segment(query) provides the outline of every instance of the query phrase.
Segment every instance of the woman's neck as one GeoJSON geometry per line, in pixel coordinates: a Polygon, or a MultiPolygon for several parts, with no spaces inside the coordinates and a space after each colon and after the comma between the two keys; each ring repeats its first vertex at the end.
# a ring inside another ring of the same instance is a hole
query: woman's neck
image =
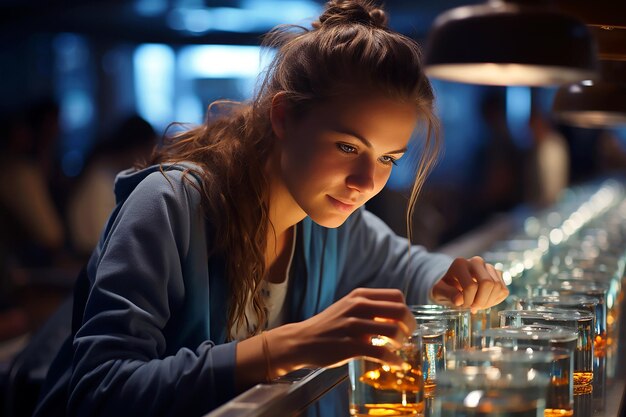
{"type": "Polygon", "coordinates": [[[270,158],[266,167],[266,171],[269,187],[269,219],[270,223],[274,228],[270,227],[268,233],[272,235],[275,233],[277,238],[281,236],[293,226],[303,220],[306,216],[306,214],[294,199],[285,184],[278,168],[278,163],[275,158],[270,158]]]}
{"type": "Polygon", "coordinates": [[[305,218],[306,214],[295,201],[286,186],[279,173],[275,160],[269,159],[266,169],[269,187],[269,216],[270,226],[267,233],[266,266],[269,270],[274,264],[287,250],[292,242],[292,232],[293,226],[305,218]]]}

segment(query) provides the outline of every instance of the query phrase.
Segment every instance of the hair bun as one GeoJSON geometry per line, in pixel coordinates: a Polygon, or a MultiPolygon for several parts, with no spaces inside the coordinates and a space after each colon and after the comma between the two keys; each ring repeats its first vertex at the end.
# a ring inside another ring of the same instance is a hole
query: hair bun
{"type": "Polygon", "coordinates": [[[317,21],[313,23],[313,28],[317,29],[323,26],[331,26],[343,24],[360,24],[383,28],[387,28],[387,14],[380,8],[375,7],[372,1],[366,0],[331,0],[326,4],[326,8],[317,21]]]}

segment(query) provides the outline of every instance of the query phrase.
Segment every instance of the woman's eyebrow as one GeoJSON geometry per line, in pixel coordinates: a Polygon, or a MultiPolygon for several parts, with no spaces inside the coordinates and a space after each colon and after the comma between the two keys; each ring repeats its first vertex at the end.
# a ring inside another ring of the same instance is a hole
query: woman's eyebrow
{"type": "MultiPolygon", "coordinates": [[[[354,137],[360,141],[368,148],[373,148],[372,144],[366,138],[351,130],[344,128],[336,128],[335,131],[342,134],[348,135],[354,137]]],[[[387,154],[402,154],[406,152],[407,148],[405,147],[401,149],[388,152],[384,152],[387,154]]]]}

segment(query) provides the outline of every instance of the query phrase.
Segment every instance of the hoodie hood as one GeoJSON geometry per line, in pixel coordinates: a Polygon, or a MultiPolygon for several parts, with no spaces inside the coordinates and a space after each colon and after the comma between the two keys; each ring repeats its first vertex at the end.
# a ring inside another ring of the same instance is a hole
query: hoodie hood
{"type": "Polygon", "coordinates": [[[127,169],[119,173],[116,177],[114,185],[114,192],[117,205],[128,197],[141,181],[154,172],[159,172],[162,168],[165,172],[172,169],[182,171],[201,171],[201,169],[198,165],[188,162],[181,162],[183,163],[171,164],[163,164],[153,165],[139,170],[134,168],[127,169]]]}

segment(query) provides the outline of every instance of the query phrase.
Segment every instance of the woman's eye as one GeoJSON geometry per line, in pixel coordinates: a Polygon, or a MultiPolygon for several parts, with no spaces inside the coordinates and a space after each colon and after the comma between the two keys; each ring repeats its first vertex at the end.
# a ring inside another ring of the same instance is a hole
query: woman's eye
{"type": "Polygon", "coordinates": [[[388,156],[381,156],[380,159],[381,162],[386,165],[392,165],[390,164],[397,165],[396,159],[392,157],[388,156]]]}
{"type": "Polygon", "coordinates": [[[356,148],[350,145],[349,145],[342,143],[338,143],[337,145],[338,149],[345,153],[354,153],[356,152],[356,148]]]}

